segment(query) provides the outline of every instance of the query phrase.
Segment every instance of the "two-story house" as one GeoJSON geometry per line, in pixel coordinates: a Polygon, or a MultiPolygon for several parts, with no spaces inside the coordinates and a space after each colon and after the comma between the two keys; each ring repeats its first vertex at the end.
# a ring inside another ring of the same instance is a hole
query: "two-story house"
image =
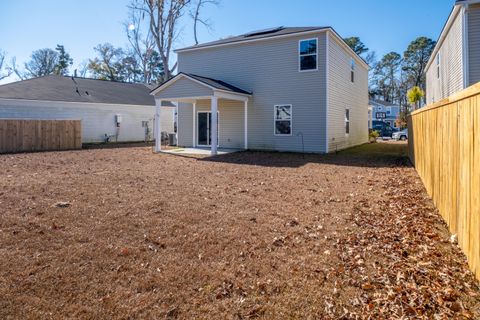
{"type": "Polygon", "coordinates": [[[400,106],[392,103],[380,100],[370,100],[369,105],[370,103],[371,110],[369,113],[370,118],[369,121],[369,126],[371,130],[373,121],[382,121],[387,123],[393,128],[397,128],[397,121],[399,117],[400,111],[400,106]]]}
{"type": "MultiPolygon", "coordinates": [[[[159,107],[164,100],[178,103],[178,145],[186,147],[210,147],[212,155],[217,153],[217,147],[224,148],[324,153],[368,142],[368,66],[342,39],[331,27],[313,27],[291,28],[279,27],[246,34],[177,50],[179,74],[152,91],[157,104],[157,116],[161,111],[159,107]]],[[[157,122],[156,132],[162,131],[157,122]]]]}
{"type": "Polygon", "coordinates": [[[480,0],[457,0],[455,5],[442,31],[436,46],[426,67],[426,96],[427,103],[433,103],[443,99],[480,81],[480,0]]]}

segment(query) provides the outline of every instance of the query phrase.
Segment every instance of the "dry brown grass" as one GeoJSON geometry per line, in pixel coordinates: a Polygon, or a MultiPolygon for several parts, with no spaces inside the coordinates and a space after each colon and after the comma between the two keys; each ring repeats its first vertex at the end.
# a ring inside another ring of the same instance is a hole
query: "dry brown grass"
{"type": "Polygon", "coordinates": [[[432,317],[436,314],[447,317],[480,317],[480,291],[458,248],[448,242],[449,236],[413,169],[406,165],[405,159],[391,154],[367,156],[362,152],[325,156],[266,153],[244,153],[222,156],[213,160],[154,155],[149,148],[131,148],[13,155],[0,155],[0,318],[157,318],[199,319],[296,318],[358,318],[432,317]],[[425,295],[426,287],[433,291],[429,297],[425,295]],[[394,290],[393,298],[389,299],[389,290],[394,290]],[[396,284],[393,274],[401,277],[396,284]]]}

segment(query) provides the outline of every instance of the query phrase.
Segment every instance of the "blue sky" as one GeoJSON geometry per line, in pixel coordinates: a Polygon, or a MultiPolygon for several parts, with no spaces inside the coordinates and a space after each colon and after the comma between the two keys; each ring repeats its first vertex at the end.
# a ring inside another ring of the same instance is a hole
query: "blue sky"
{"type": "MultiPolygon", "coordinates": [[[[364,43],[379,56],[392,51],[402,53],[411,41],[419,36],[427,36],[436,40],[452,8],[454,0],[338,0],[332,1],[314,0],[223,0],[220,7],[207,7],[204,13],[213,23],[213,30],[201,30],[199,37],[202,42],[274,26],[333,26],[342,37],[359,36],[364,43]]],[[[95,56],[93,47],[100,43],[109,42],[117,46],[125,46],[127,42],[122,23],[127,21],[127,5],[131,0],[0,0],[0,50],[7,52],[9,58],[16,55],[18,64],[23,65],[33,50],[44,48],[53,48],[58,44],[63,44],[74,59],[74,67],[87,59],[95,56]]],[[[183,33],[176,46],[180,47],[194,44],[190,20],[185,18],[183,22],[183,33]]]]}

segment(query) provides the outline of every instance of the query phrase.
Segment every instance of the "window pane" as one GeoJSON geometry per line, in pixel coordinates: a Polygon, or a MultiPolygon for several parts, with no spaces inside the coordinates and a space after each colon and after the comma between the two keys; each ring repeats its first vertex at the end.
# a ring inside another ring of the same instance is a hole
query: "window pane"
{"type": "Polygon", "coordinates": [[[350,132],[350,123],[348,122],[346,122],[346,134],[349,134],[350,132]]]}
{"type": "Polygon", "coordinates": [[[291,118],[291,106],[276,106],[276,112],[275,119],[278,120],[290,120],[291,118]]]}
{"type": "Polygon", "coordinates": [[[350,118],[349,113],[349,109],[346,109],[345,118],[346,121],[349,121],[350,118]]]}
{"type": "Polygon", "coordinates": [[[317,67],[317,59],[316,55],[312,55],[308,56],[304,56],[300,57],[300,69],[303,70],[309,70],[316,69],[317,67]]]}
{"type": "Polygon", "coordinates": [[[278,135],[290,135],[291,133],[291,121],[276,121],[275,124],[275,133],[278,135]]]}
{"type": "Polygon", "coordinates": [[[317,41],[315,40],[308,40],[304,41],[301,41],[300,44],[300,53],[301,55],[310,54],[316,54],[317,52],[317,41]]]}

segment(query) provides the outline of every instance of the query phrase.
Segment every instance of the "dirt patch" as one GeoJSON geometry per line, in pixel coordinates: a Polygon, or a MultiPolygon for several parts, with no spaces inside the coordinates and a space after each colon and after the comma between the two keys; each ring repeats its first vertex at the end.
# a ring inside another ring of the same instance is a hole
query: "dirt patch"
{"type": "Polygon", "coordinates": [[[12,155],[0,155],[0,318],[168,318],[172,319],[329,318],[476,318],[480,318],[480,289],[468,269],[464,255],[449,241],[450,235],[427,196],[417,175],[401,154],[376,151],[367,155],[370,146],[361,149],[328,156],[249,152],[225,155],[212,159],[201,159],[152,154],[150,148],[111,149],[12,155]]]}

